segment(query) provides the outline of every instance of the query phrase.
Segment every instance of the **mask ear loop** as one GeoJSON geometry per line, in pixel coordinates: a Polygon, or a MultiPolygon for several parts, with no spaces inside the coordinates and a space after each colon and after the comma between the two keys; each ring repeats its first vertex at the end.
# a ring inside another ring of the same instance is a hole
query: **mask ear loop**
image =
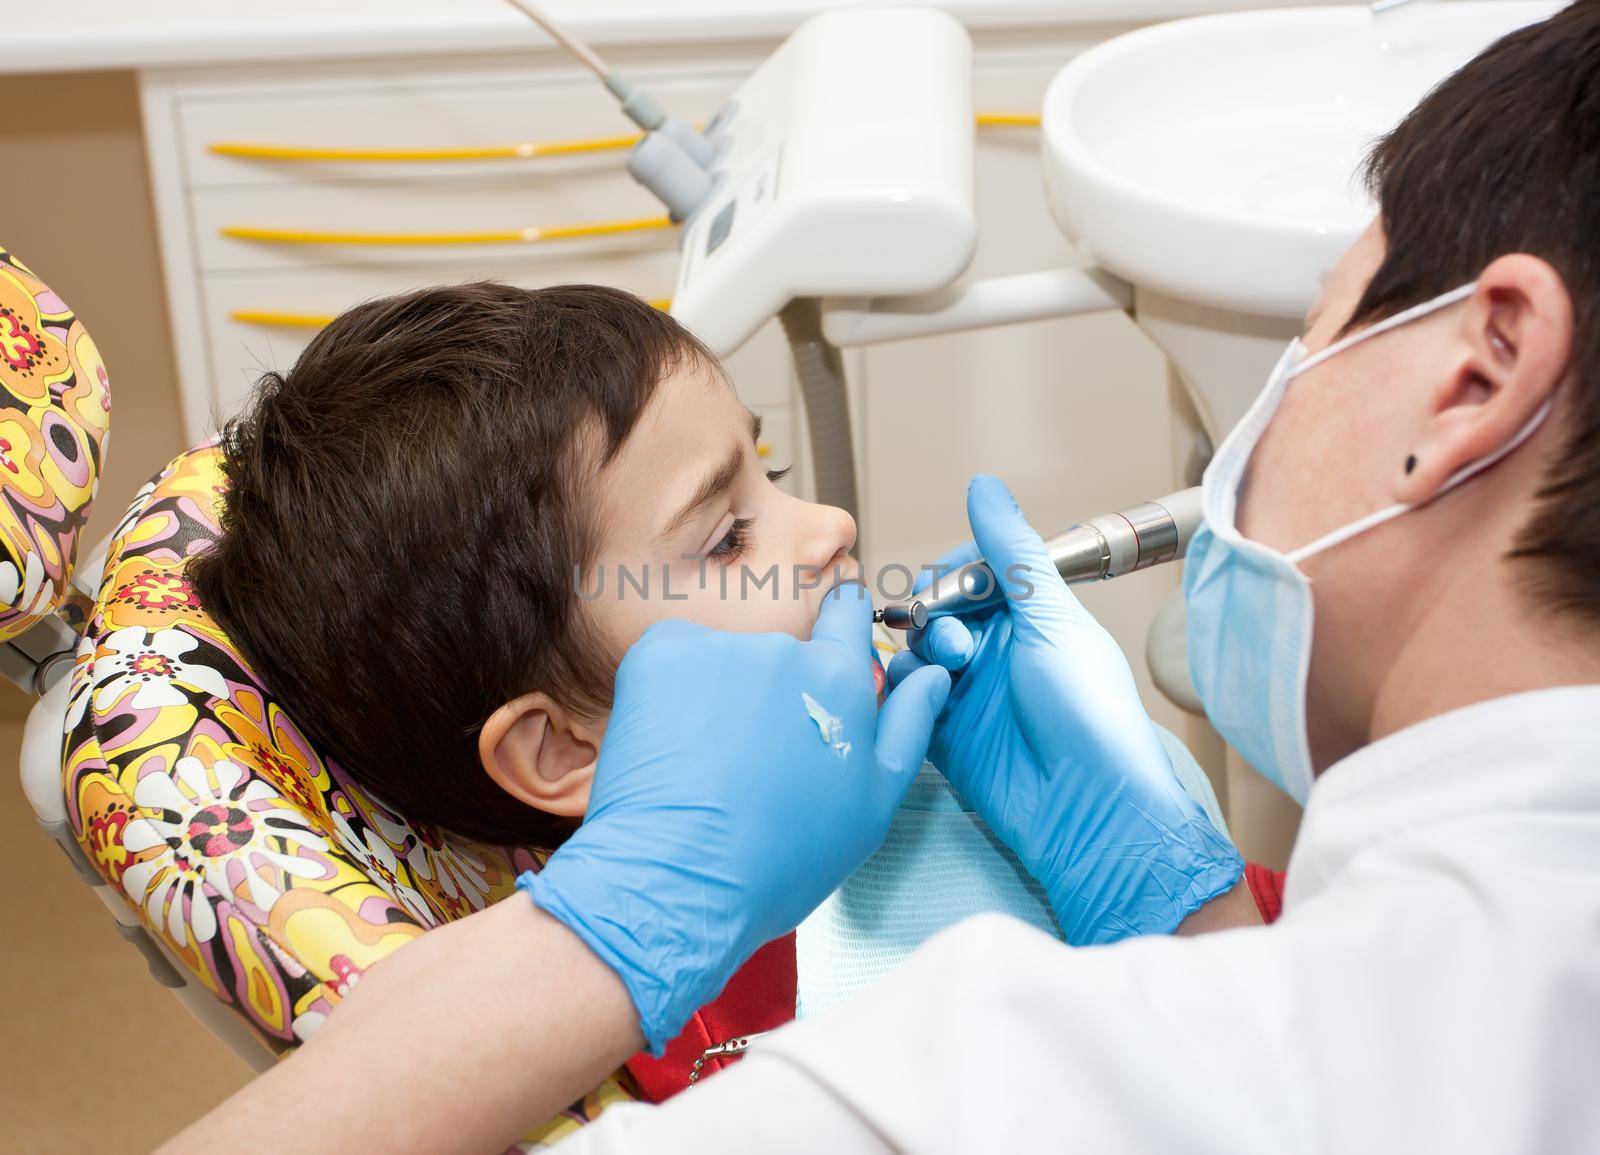
{"type": "Polygon", "coordinates": [[[1370,326],[1350,334],[1305,359],[1296,369],[1293,376],[1298,376],[1348,348],[1466,299],[1476,290],[1477,285],[1475,281],[1460,286],[1441,295],[1404,310],[1370,326]]]}
{"type": "Polygon", "coordinates": [[[1492,453],[1463,467],[1447,479],[1434,494],[1417,503],[1398,503],[1379,510],[1285,555],[1290,564],[1296,564],[1407,512],[1423,507],[1496,464],[1516,450],[1532,436],[1548,417],[1554,406],[1554,397],[1546,400],[1511,440],[1492,453]]]}

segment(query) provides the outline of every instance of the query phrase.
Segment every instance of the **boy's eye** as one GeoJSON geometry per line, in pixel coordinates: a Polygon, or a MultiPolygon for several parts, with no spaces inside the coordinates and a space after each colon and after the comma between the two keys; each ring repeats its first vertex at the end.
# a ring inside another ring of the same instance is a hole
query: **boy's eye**
{"type": "Polygon", "coordinates": [[[792,470],[792,466],[787,466],[781,469],[767,471],[766,476],[769,482],[776,484],[786,478],[792,470]]]}
{"type": "Polygon", "coordinates": [[[735,518],[727,533],[708,552],[709,556],[725,561],[735,559],[743,553],[748,544],[748,532],[753,523],[753,518],[735,518]]]}

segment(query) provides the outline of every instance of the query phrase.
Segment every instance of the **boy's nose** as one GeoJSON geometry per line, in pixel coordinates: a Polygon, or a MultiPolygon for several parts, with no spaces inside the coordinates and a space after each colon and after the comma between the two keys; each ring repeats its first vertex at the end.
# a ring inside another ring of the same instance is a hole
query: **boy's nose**
{"type": "Polygon", "coordinates": [[[803,554],[808,562],[819,567],[825,567],[839,556],[849,554],[856,542],[857,527],[853,517],[845,510],[829,506],[816,506],[816,521],[803,554]]]}

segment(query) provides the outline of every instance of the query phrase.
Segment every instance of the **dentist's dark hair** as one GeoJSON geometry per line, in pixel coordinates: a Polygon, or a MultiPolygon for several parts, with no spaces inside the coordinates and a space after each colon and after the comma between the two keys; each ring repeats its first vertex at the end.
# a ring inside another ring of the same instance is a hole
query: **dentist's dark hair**
{"type": "Polygon", "coordinates": [[[263,376],[250,406],[222,435],[225,496],[220,539],[187,567],[204,608],[223,626],[270,693],[323,754],[334,757],[359,784],[407,818],[494,843],[553,849],[577,824],[513,801],[482,769],[476,745],[483,722],[502,704],[537,689],[586,718],[609,709],[618,654],[595,636],[578,604],[574,567],[590,568],[597,545],[594,477],[624,444],[663,378],[680,365],[715,364],[712,354],[669,316],[621,290],[579,284],[532,290],[485,282],[417,291],[353,307],[316,335],[289,372],[263,376]]]}
{"type": "Polygon", "coordinates": [[[1568,409],[1567,441],[1542,485],[1535,513],[1520,534],[1511,556],[1538,562],[1528,568],[1533,594],[1555,609],[1600,619],[1600,0],[1580,0],[1551,18],[1505,36],[1439,85],[1369,154],[1365,177],[1380,207],[1388,251],[1345,328],[1367,325],[1476,278],[1487,265],[1504,254],[1527,253],[1548,261],[1564,281],[1575,314],[1572,371],[1578,387],[1568,409]]]}

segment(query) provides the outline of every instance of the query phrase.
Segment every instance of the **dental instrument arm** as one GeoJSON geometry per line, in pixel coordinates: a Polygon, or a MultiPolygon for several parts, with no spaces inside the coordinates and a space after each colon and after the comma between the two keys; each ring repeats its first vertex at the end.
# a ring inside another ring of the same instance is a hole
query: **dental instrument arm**
{"type": "MultiPolygon", "coordinates": [[[[1201,520],[1200,488],[1194,487],[1115,513],[1093,517],[1043,544],[1049,559],[1062,580],[1068,584],[1106,579],[1182,558],[1201,520]]],[[[891,629],[922,630],[935,618],[970,613],[1004,602],[1010,591],[1006,585],[1020,586],[1019,576],[1008,572],[1001,582],[983,559],[977,559],[952,571],[936,573],[931,585],[911,598],[886,605],[876,618],[891,629]]]]}

